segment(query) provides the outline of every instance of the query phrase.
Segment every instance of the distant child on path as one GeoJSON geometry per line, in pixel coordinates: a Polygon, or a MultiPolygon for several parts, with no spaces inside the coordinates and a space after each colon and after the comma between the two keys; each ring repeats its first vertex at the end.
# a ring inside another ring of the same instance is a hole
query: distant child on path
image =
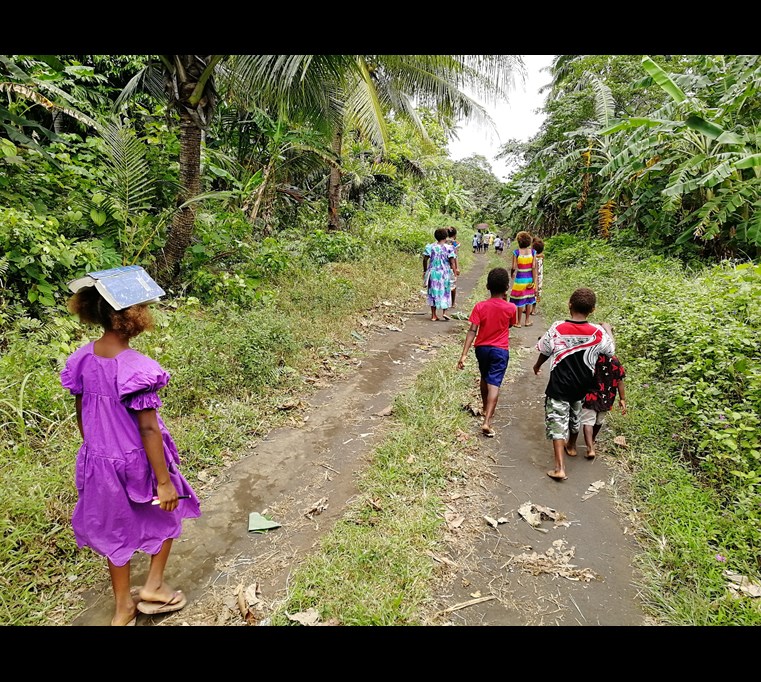
{"type": "Polygon", "coordinates": [[[532,248],[534,249],[537,268],[536,269],[536,287],[535,292],[536,296],[536,300],[534,304],[531,308],[531,316],[536,314],[538,304],[541,300],[541,296],[543,285],[543,279],[544,243],[542,239],[538,237],[534,237],[532,243],[532,248]]]}
{"type": "Polygon", "coordinates": [[[451,287],[451,274],[454,269],[454,257],[451,245],[447,243],[448,233],[448,228],[437,228],[434,233],[435,242],[426,246],[423,256],[424,285],[427,291],[427,302],[431,309],[431,321],[438,321],[442,319],[447,321],[452,319],[446,315],[446,310],[452,306],[451,287]],[[436,314],[439,309],[443,312],[441,318],[436,314]]]}
{"type": "Polygon", "coordinates": [[[476,232],[473,236],[472,243],[473,253],[476,254],[480,249],[480,233],[476,232]]]}
{"type": "Polygon", "coordinates": [[[545,390],[545,424],[547,438],[553,442],[554,468],[546,474],[555,480],[567,480],[564,455],[577,456],[576,443],[580,426],[582,401],[593,386],[593,374],[598,357],[602,354],[613,355],[615,351],[613,340],[609,333],[600,326],[588,322],[587,318],[595,310],[596,298],[595,292],[588,288],[579,288],[570,296],[569,305],[570,319],[555,321],[535,345],[539,355],[533,367],[535,375],[539,374],[542,366],[547,360],[551,360],[549,381],[545,390]]]}
{"type": "Polygon", "coordinates": [[[78,547],[87,546],[107,559],[115,602],[112,625],[136,625],[136,611],[152,614],[178,611],[188,602],[184,594],[165,583],[164,572],[174,539],[181,535],[183,519],[197,517],[201,515],[198,497],[178,469],[180,459],[176,446],[158,412],[162,402],[157,393],[171,379],[156,361],[130,348],[130,339],[152,327],[152,319],[147,304],[134,305],[118,311],[111,307],[93,285],[78,290],[69,301],[69,310],[84,323],[103,327],[103,336],[77,349],[67,360],[61,375],[61,383],[75,398],[76,416],[83,442],[77,454],[75,477],[78,499],[73,512],[72,525],[78,547]],[[130,562],[136,551],[151,554],[149,573],[139,592],[140,601],[136,605],[130,590],[130,562]]]}
{"type": "Polygon", "coordinates": [[[487,288],[491,294],[490,298],[476,304],[469,318],[471,324],[466,336],[461,356],[457,365],[458,369],[462,370],[470,348],[474,344],[480,372],[480,390],[482,399],[483,413],[482,433],[488,437],[494,437],[495,433],[491,424],[498,400],[500,387],[509,362],[509,328],[514,325],[517,318],[517,307],[506,300],[510,279],[509,274],[505,268],[494,268],[487,275],[487,288]]]}
{"type": "Polygon", "coordinates": [[[535,253],[531,246],[532,241],[531,236],[527,231],[521,231],[517,235],[518,248],[513,251],[511,270],[511,277],[514,276],[513,286],[510,295],[510,300],[518,307],[518,322],[515,326],[520,329],[521,316],[525,316],[525,326],[529,327],[533,324],[530,320],[530,312],[536,301],[535,294],[535,284],[537,277],[535,253]]]}
{"type": "MultiPolygon", "coordinates": [[[[595,365],[593,387],[586,395],[582,403],[582,409],[580,419],[587,451],[585,456],[588,460],[596,458],[595,441],[607,414],[612,408],[618,395],[622,415],[627,414],[626,397],[624,382],[626,373],[618,358],[614,355],[600,354],[595,365]]],[[[612,328],[604,322],[601,326],[612,336],[612,328]]]]}

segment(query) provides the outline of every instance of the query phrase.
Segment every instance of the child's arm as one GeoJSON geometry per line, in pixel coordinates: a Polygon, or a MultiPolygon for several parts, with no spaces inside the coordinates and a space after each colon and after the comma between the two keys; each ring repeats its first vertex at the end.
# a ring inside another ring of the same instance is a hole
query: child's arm
{"type": "Polygon", "coordinates": [[[137,411],[138,428],[144,449],[157,481],[157,491],[160,507],[166,511],[172,511],[178,507],[178,494],[170,478],[164,454],[162,434],[158,422],[156,409],[146,409],[137,411]]]}
{"type": "Polygon", "coordinates": [[[75,405],[77,422],[80,433],[83,440],[84,440],[84,434],[82,420],[82,395],[80,394],[75,396],[75,405]]]}
{"type": "Polygon", "coordinates": [[[533,370],[536,376],[541,372],[541,366],[548,360],[550,356],[547,356],[540,353],[533,367],[533,370]]]}
{"type": "Polygon", "coordinates": [[[532,280],[534,284],[534,287],[536,287],[538,280],[538,263],[535,251],[533,251],[532,268],[532,280]]]}
{"type": "Polygon", "coordinates": [[[517,269],[517,258],[513,252],[512,258],[510,276],[512,278],[514,277],[516,269],[517,269]]]}
{"type": "Polygon", "coordinates": [[[623,415],[627,415],[627,410],[624,379],[620,379],[618,386],[619,404],[623,415]]]}
{"type": "Polygon", "coordinates": [[[463,350],[460,358],[457,364],[458,369],[463,369],[466,357],[477,335],[478,326],[472,322],[465,338],[463,350]]]}

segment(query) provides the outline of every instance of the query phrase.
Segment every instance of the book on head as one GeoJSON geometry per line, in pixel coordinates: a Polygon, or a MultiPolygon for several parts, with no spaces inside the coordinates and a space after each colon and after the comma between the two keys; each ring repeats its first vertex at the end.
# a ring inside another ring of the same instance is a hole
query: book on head
{"type": "Polygon", "coordinates": [[[75,293],[84,287],[95,286],[104,299],[116,310],[121,310],[133,305],[158,301],[160,297],[165,295],[164,291],[141,266],[130,265],[92,272],[83,277],[68,282],[69,289],[75,293]]]}

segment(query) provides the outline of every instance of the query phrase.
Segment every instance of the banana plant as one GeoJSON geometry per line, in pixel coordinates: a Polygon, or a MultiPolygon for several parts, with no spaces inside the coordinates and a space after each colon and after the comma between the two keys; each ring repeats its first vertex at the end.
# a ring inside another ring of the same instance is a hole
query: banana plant
{"type": "Polygon", "coordinates": [[[650,205],[663,211],[665,233],[672,231],[674,242],[718,240],[724,244],[731,241],[761,247],[759,209],[761,205],[761,149],[753,118],[747,116],[751,93],[758,92],[761,78],[761,61],[756,54],[729,60],[713,81],[704,79],[693,95],[680,88],[679,79],[666,72],[649,57],[643,57],[642,65],[647,74],[670,98],[670,102],[651,117],[630,118],[614,122],[599,133],[611,138],[618,151],[599,174],[607,178],[605,191],[615,196],[628,195],[627,203],[637,209],[626,214],[626,219],[636,219],[636,211],[647,212],[650,205]]]}

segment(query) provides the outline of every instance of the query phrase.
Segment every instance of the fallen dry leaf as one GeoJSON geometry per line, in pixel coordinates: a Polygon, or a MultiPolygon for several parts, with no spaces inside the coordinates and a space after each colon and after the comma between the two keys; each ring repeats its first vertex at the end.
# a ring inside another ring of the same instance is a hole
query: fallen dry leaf
{"type": "Polygon", "coordinates": [[[565,515],[552,508],[534,504],[530,502],[525,502],[518,510],[519,513],[531,526],[540,530],[539,526],[542,520],[550,520],[555,521],[557,525],[566,518],[565,515]]]}
{"type": "Polygon", "coordinates": [[[391,405],[389,405],[378,412],[374,414],[376,414],[376,416],[382,416],[380,417],[388,416],[392,415],[393,411],[393,409],[391,405]]]}
{"type": "Polygon", "coordinates": [[[451,511],[444,512],[444,517],[450,529],[455,529],[462,525],[465,519],[464,516],[451,511]]]}
{"type": "Polygon", "coordinates": [[[476,591],[476,592],[470,594],[471,597],[476,598],[476,599],[481,597],[481,595],[480,591],[476,591]]]}
{"type": "Polygon", "coordinates": [[[328,508],[328,499],[326,496],[325,498],[321,498],[318,502],[314,503],[310,509],[303,514],[307,517],[311,519],[313,516],[318,515],[324,511],[328,508]]]}
{"type": "Polygon", "coordinates": [[[497,528],[498,524],[497,520],[485,514],[484,518],[491,527],[497,528]]]}
{"type": "Polygon", "coordinates": [[[613,440],[614,444],[618,445],[622,447],[628,447],[628,445],[624,436],[616,436],[613,440]]]}
{"type": "Polygon", "coordinates": [[[319,614],[316,609],[311,608],[304,612],[300,612],[292,615],[286,614],[289,620],[300,623],[301,625],[310,626],[317,625],[319,621],[319,614]]]}
{"type": "Polygon", "coordinates": [[[761,583],[751,580],[747,577],[730,570],[725,570],[723,574],[731,581],[728,585],[729,589],[737,596],[743,596],[741,594],[755,598],[761,597],[761,583]]]}
{"type": "Polygon", "coordinates": [[[592,497],[598,493],[601,489],[605,487],[605,483],[602,481],[597,481],[589,485],[586,495],[582,496],[582,500],[586,500],[592,497]]]}

